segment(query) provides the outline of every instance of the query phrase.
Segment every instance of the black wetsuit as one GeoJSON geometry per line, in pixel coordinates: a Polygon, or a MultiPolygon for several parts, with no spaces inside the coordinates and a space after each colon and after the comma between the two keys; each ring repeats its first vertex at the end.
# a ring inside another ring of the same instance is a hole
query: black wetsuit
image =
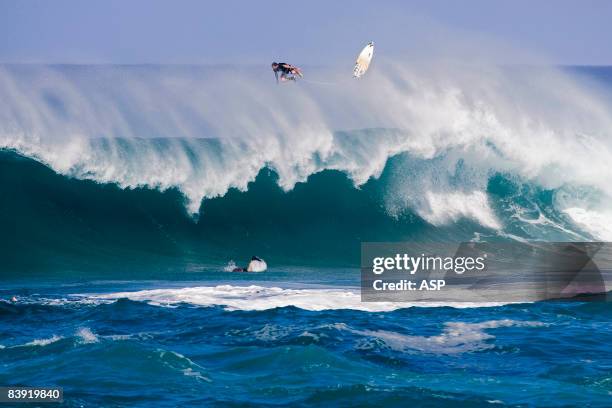
{"type": "Polygon", "coordinates": [[[283,63],[278,63],[278,67],[277,70],[278,70],[285,74],[289,74],[291,73],[293,68],[291,68],[289,64],[283,63]]]}

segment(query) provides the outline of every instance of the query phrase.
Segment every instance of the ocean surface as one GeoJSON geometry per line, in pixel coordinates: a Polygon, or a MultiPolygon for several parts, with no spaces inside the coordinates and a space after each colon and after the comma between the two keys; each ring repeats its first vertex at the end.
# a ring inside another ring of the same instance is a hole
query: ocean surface
{"type": "Polygon", "coordinates": [[[612,308],[609,302],[550,301],[531,303],[408,304],[360,302],[360,242],[373,241],[457,242],[604,241],[612,240],[612,142],[612,68],[603,67],[557,68],[519,67],[466,70],[464,66],[398,68],[376,69],[362,81],[345,83],[338,72],[307,71],[305,81],[277,87],[268,72],[201,67],[0,65],[0,386],[63,386],[66,406],[120,407],[125,406],[576,406],[607,407],[612,405],[612,308]],[[245,265],[253,254],[267,260],[267,272],[238,274],[231,269],[245,265]]]}

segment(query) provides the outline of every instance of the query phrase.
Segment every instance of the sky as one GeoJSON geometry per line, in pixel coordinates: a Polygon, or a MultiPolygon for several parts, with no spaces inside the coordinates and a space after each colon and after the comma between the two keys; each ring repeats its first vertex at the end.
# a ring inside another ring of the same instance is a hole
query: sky
{"type": "Polygon", "coordinates": [[[353,59],[356,52],[368,41],[375,40],[378,54],[416,59],[435,57],[466,59],[483,56],[507,63],[529,63],[538,60],[560,65],[612,65],[612,0],[408,0],[350,1],[311,0],[300,2],[216,0],[212,1],[174,0],[0,0],[0,62],[9,63],[216,64],[257,64],[275,59],[299,64],[322,65],[346,58],[353,59]]]}

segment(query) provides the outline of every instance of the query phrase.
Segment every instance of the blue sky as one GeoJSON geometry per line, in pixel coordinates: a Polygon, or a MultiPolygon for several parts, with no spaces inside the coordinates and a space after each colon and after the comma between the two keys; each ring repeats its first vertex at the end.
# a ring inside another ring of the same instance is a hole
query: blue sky
{"type": "Polygon", "coordinates": [[[354,58],[355,49],[370,40],[376,41],[379,54],[408,56],[418,59],[433,55],[460,58],[470,52],[485,49],[506,62],[528,63],[533,55],[555,64],[612,64],[612,1],[602,0],[461,0],[441,0],[333,1],[310,0],[301,2],[160,0],[0,0],[0,62],[83,63],[134,63],[255,64],[280,59],[301,64],[325,64],[336,59],[354,58]]]}

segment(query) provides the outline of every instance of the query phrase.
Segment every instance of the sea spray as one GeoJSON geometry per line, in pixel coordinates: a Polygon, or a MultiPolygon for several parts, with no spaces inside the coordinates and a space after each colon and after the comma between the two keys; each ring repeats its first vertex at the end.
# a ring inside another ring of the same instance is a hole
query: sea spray
{"type": "Polygon", "coordinates": [[[0,71],[0,146],[40,160],[62,174],[131,188],[146,186],[163,190],[178,188],[185,196],[188,213],[197,214],[203,198],[222,196],[231,188],[245,190],[262,168],[269,167],[278,174],[278,184],[287,191],[312,174],[328,168],[345,172],[357,186],[381,175],[390,156],[404,154],[410,159],[388,188],[387,210],[393,215],[409,207],[431,223],[444,224],[469,216],[491,228],[501,228],[484,195],[488,178],[497,172],[508,173],[551,190],[571,185],[588,187],[608,198],[611,194],[608,178],[611,153],[608,134],[612,120],[607,102],[592,89],[556,68],[517,69],[492,67],[468,68],[459,66],[410,67],[392,61],[373,72],[368,81],[325,90],[306,86],[281,89],[270,84],[269,78],[245,72],[238,75],[225,69],[191,67],[155,67],[3,66],[0,71]],[[346,137],[341,129],[375,129],[346,137]],[[436,163],[415,169],[411,162],[436,163]]]}

